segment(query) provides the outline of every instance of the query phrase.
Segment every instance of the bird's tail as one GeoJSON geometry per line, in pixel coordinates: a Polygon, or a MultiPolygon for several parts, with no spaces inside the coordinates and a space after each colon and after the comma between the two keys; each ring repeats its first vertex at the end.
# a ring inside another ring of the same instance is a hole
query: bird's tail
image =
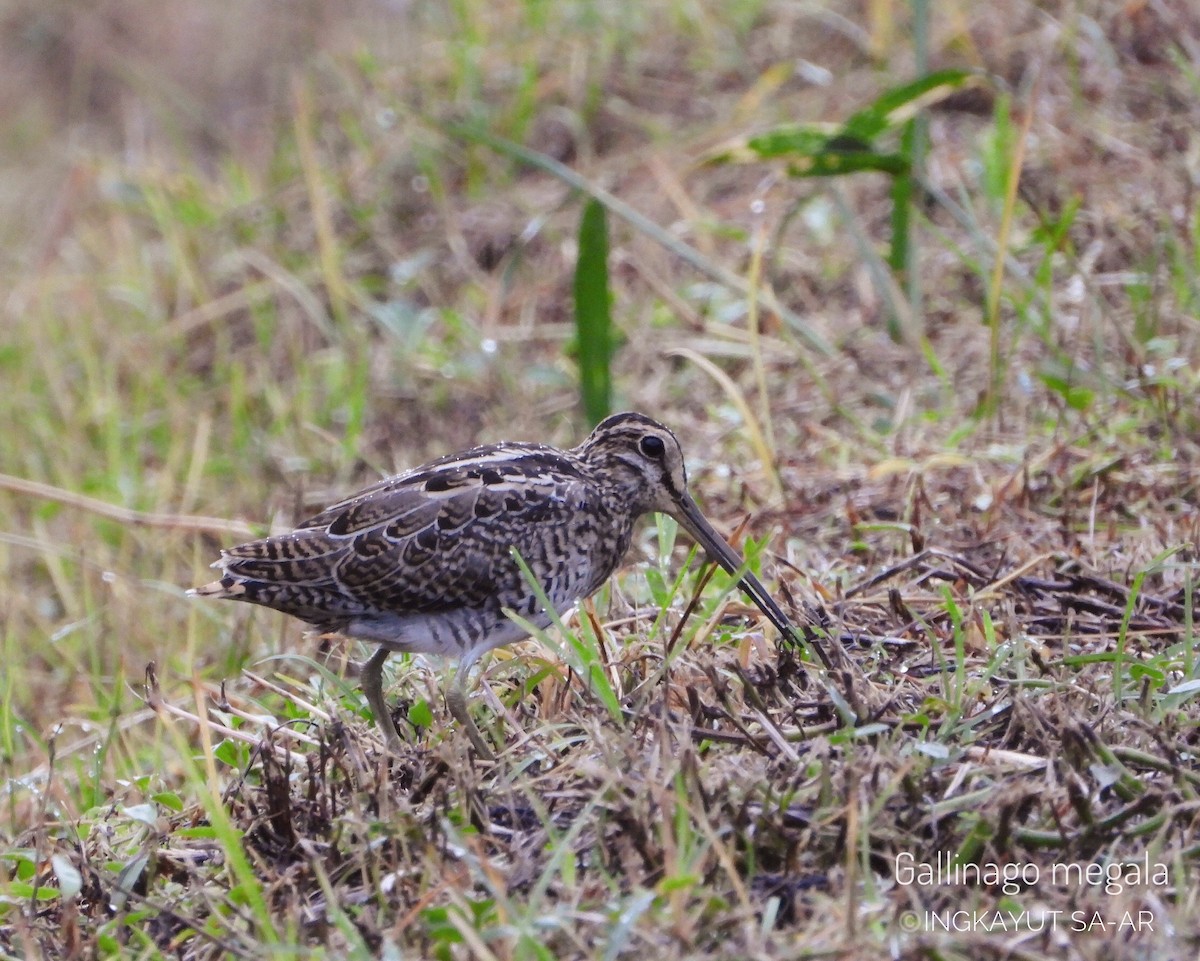
{"type": "Polygon", "coordinates": [[[231,577],[227,577],[187,591],[188,596],[227,598],[238,598],[246,592],[245,586],[231,577]]]}

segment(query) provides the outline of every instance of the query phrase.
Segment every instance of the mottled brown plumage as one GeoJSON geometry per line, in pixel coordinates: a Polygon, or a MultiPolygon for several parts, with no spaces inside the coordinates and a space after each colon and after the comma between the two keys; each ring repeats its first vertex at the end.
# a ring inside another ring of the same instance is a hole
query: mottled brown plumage
{"type": "MultiPolygon", "coordinates": [[[[491,754],[467,713],[462,679],[484,652],[527,636],[504,612],[509,610],[541,628],[553,621],[522,574],[513,551],[525,561],[558,614],[598,589],[611,575],[627,551],[636,519],[655,510],[673,516],[731,574],[743,563],[703,517],[687,491],[683,454],[673,432],[643,414],[625,413],[606,418],[581,445],[568,451],[537,444],[503,443],[456,453],[380,482],[300,523],[293,532],[258,540],[222,552],[220,580],[195,590],[195,594],[251,602],[290,614],[318,627],[382,645],[363,671],[363,690],[391,747],[401,743],[382,696],[382,664],[391,651],[458,656],[461,664],[446,701],[482,756],[491,754]]],[[[795,630],[755,576],[743,572],[741,586],[779,630],[789,635],[795,630]]]]}

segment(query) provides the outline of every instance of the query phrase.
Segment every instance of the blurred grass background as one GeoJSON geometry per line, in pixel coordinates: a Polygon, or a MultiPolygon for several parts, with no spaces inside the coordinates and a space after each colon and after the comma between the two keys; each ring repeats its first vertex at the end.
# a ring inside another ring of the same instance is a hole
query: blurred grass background
{"type": "MultiPolygon", "coordinates": [[[[759,101],[776,104],[753,119],[786,116],[785,90],[815,97],[812,110],[837,113],[869,87],[829,82],[822,88],[778,69],[775,60],[840,43],[870,75],[869,33],[836,15],[739,5],[628,8],[588,4],[434,5],[349,4],[344,8],[184,4],[164,18],[135,3],[12,5],[3,23],[12,136],[5,137],[6,237],[5,472],[145,513],[216,514],[268,524],[364,479],[487,439],[510,437],[574,443],[584,425],[576,406],[570,302],[579,198],[561,184],[495,152],[445,133],[445,123],[471,121],[573,165],[717,261],[746,248],[763,170],[715,172],[696,199],[685,183],[701,151],[740,131],[759,101]]],[[[196,612],[178,596],[218,544],[156,528],[147,530],[10,494],[11,529],[26,538],[8,552],[7,645],[23,690],[7,703],[26,733],[47,733],[37,705],[71,705],[66,716],[101,723],[125,701],[124,683],[152,658],[173,674],[234,671],[261,641],[227,639],[209,611],[196,612]]],[[[616,362],[617,403],[654,411],[685,431],[727,401],[695,367],[669,357],[672,347],[699,345],[705,356],[746,366],[745,298],[694,276],[652,241],[619,226],[611,271],[625,345],[616,362]]],[[[788,440],[823,402],[805,397],[809,376],[795,361],[802,347],[785,335],[767,344],[782,390],[757,404],[791,408],[788,440]]],[[[836,307],[813,292],[805,304],[832,318],[836,307]]]]}

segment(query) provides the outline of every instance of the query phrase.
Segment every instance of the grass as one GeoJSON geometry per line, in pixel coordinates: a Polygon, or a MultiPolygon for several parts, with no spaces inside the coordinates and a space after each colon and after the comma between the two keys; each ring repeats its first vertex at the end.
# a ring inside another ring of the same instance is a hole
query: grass
{"type": "Polygon", "coordinates": [[[276,958],[989,957],[1174,958],[1195,952],[1198,672],[1195,644],[1200,228],[1188,150],[1199,70],[1185,42],[1198,26],[1185,5],[1062,3],[978,5],[929,24],[930,67],[978,70],[992,81],[933,110],[909,219],[920,311],[897,342],[886,335],[895,300],[879,276],[894,206],[885,178],[789,181],[765,166],[704,164],[723,145],[790,124],[842,120],[913,78],[908,6],[873,3],[865,31],[842,5],[655,3],[632,12],[581,3],[426,6],[384,17],[370,5],[283,25],[260,11],[228,24],[210,5],[185,5],[174,25],[130,5],[110,11],[122,29],[69,8],[16,3],[1,29],[0,102],[15,104],[0,142],[3,318],[0,365],[0,957],[276,958]],[[600,380],[608,344],[613,408],[643,408],[673,425],[688,453],[691,486],[708,513],[838,660],[827,675],[762,633],[753,610],[660,519],[639,531],[626,569],[552,635],[487,658],[472,710],[505,751],[496,767],[473,764],[441,701],[442,667],[393,657],[388,694],[412,732],[406,756],[385,757],[353,674],[359,646],[310,636],[273,613],[187,600],[221,546],[279,526],[386,472],[500,437],[574,444],[583,433],[571,290],[588,200],[605,208],[611,325],[587,363],[600,380]],[[1020,884],[957,882],[950,867],[1022,871],[1020,884]],[[941,865],[941,878],[908,880],[904,865],[941,865]]]}

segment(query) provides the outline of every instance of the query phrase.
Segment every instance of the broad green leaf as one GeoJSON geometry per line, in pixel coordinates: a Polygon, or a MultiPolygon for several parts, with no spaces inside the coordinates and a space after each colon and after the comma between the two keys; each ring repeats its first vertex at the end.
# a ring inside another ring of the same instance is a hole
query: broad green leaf
{"type": "Polygon", "coordinates": [[[927,75],[908,84],[888,90],[869,106],[851,116],[844,124],[814,123],[787,124],[731,144],[709,159],[713,163],[757,163],[773,159],[787,160],[789,173],[797,177],[832,176],[870,170],[899,175],[908,173],[910,161],[907,151],[880,151],[874,142],[881,134],[904,124],[923,108],[939,101],[971,82],[977,82],[977,75],[964,70],[944,70],[927,75]]]}
{"type": "MultiPolygon", "coordinates": [[[[725,153],[714,158],[716,162],[759,162],[772,158],[815,155],[829,149],[831,142],[840,134],[840,126],[826,124],[798,124],[778,127],[765,133],[754,136],[741,143],[730,146],[725,153]]],[[[870,143],[855,143],[847,141],[844,146],[847,151],[870,149],[870,143]]]]}
{"type": "Polygon", "coordinates": [[[977,82],[977,75],[968,71],[950,69],[928,74],[908,84],[888,90],[869,106],[851,116],[841,128],[846,136],[871,142],[886,130],[897,127],[911,119],[922,109],[941,101],[970,82],[977,82]]]}
{"type": "Polygon", "coordinates": [[[1037,376],[1047,387],[1059,394],[1067,405],[1074,410],[1085,411],[1092,406],[1094,399],[1094,391],[1088,387],[1073,383],[1069,377],[1055,370],[1045,368],[1037,372],[1037,376]]]}
{"type": "Polygon", "coordinates": [[[909,169],[909,162],[906,157],[895,153],[878,153],[873,151],[857,152],[830,150],[804,160],[788,163],[788,173],[794,177],[836,176],[868,171],[884,172],[894,176],[906,174],[909,169]]]}
{"type": "Polygon", "coordinates": [[[819,125],[793,125],[778,128],[734,145],[712,159],[712,163],[757,163],[769,160],[787,160],[789,175],[796,177],[835,176],[870,170],[897,175],[908,171],[908,159],[900,154],[874,150],[869,143],[819,125]]]}
{"type": "Polygon", "coordinates": [[[429,729],[433,724],[433,714],[430,706],[427,700],[421,699],[412,704],[407,713],[407,720],[417,728],[429,729]]]}
{"type": "Polygon", "coordinates": [[[31,900],[47,901],[54,900],[60,897],[60,892],[57,888],[48,886],[34,886],[28,883],[19,881],[12,881],[0,890],[7,897],[26,901],[31,900]]]}
{"type": "Polygon", "coordinates": [[[173,792],[161,792],[152,795],[152,800],[158,804],[175,812],[179,812],[183,810],[183,802],[179,795],[173,792]]]}

